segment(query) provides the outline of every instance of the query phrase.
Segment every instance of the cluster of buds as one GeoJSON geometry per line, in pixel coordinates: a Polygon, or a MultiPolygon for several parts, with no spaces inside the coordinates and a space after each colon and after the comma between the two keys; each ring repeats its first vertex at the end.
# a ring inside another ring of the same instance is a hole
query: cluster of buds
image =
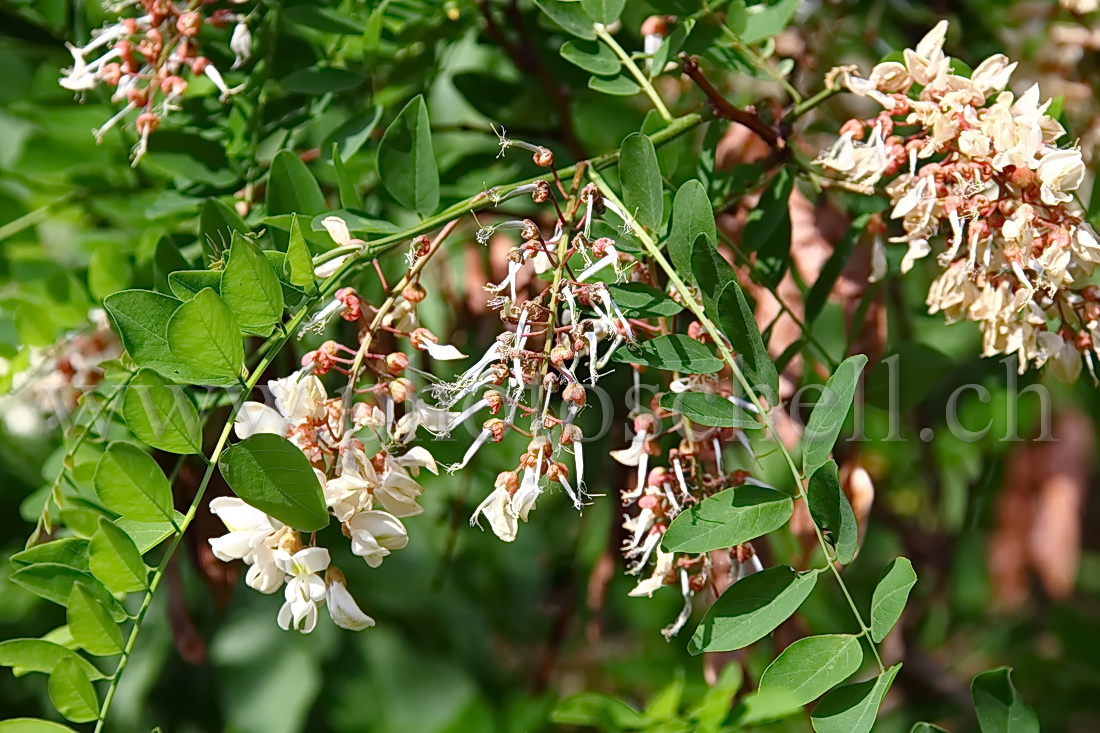
{"type": "Polygon", "coordinates": [[[50,416],[60,419],[77,411],[83,398],[102,383],[104,375],[103,363],[121,356],[122,348],[103,310],[95,309],[89,313],[89,320],[84,328],[64,336],[55,344],[44,349],[29,348],[14,361],[0,361],[0,373],[7,377],[10,369],[11,389],[0,401],[5,426],[12,432],[19,435],[36,434],[47,428],[50,416]]]}
{"type": "MultiPolygon", "coordinates": [[[[904,51],[904,62],[879,63],[866,80],[855,75],[853,68],[834,69],[831,81],[878,102],[884,110],[873,119],[847,121],[835,145],[817,159],[820,165],[869,190],[884,177],[894,177],[885,188],[893,206],[889,217],[900,221],[905,234],[889,240],[909,245],[901,266],[903,273],[932,251],[932,242],[942,235],[943,249],[936,258],[943,271],[930,288],[927,301],[931,312],[943,312],[948,321],[977,321],[983,336],[983,355],[1017,354],[1020,370],[1049,363],[1053,375],[1072,382],[1085,364],[1093,371],[1093,353],[1100,349],[1100,305],[1088,280],[1100,258],[1100,245],[1073,193],[1084,180],[1085,169],[1080,150],[1055,146],[1066,131],[1048,112],[1050,102],[1041,103],[1036,85],[1018,97],[1004,90],[1016,65],[1001,54],[988,58],[968,78],[951,72],[951,59],[941,51],[948,25],[942,21],[915,48],[904,51]]],[[[881,238],[876,237],[872,279],[885,274],[886,260],[881,238]]]]}
{"type": "MultiPolygon", "coordinates": [[[[690,616],[695,594],[708,590],[716,596],[722,591],[714,566],[714,553],[693,554],[669,552],[662,548],[661,541],[670,524],[681,512],[720,491],[746,484],[765,486],[751,477],[746,471],[730,467],[723,459],[727,446],[738,443],[752,456],[751,444],[741,429],[702,428],[679,421],[666,430],[660,430],[661,421],[676,420],[678,413],[660,407],[660,399],[654,399],[651,412],[640,412],[633,421],[633,438],[629,447],[611,452],[611,457],[622,465],[637,468],[633,487],[621,491],[621,504],[631,510],[624,514],[622,526],[626,533],[622,548],[628,575],[641,575],[650,566],[649,574],[630,592],[631,596],[651,597],[655,591],[667,585],[678,587],[684,600],[680,615],[661,632],[668,639],[677,634],[690,616]],[[684,436],[678,445],[666,451],[662,449],[663,439],[675,432],[684,436]],[[664,455],[664,465],[650,468],[651,461],[664,455]]],[[[675,393],[702,393],[752,412],[753,406],[732,394],[728,374],[697,375],[672,381],[669,389],[675,393]]],[[[750,544],[725,549],[733,582],[746,573],[762,570],[762,566],[750,544]]]]}
{"type": "Polygon", "coordinates": [[[113,87],[112,101],[126,105],[93,133],[100,142],[106,132],[135,112],[139,141],[133,152],[134,164],[147,152],[149,136],[156,131],[165,115],[178,108],[176,102],[188,91],[188,77],[205,76],[220,90],[223,101],[235,91],[227,86],[220,71],[201,53],[200,36],[206,27],[222,28],[234,24],[229,48],[237,58],[232,68],[237,68],[251,56],[251,36],[243,16],[228,9],[209,10],[204,3],[179,3],[168,0],[138,0],[140,15],[121,19],[100,29],[84,47],[68,46],[73,58],[73,66],[64,70],[59,82],[62,87],[81,94],[102,84],[113,87]]]}

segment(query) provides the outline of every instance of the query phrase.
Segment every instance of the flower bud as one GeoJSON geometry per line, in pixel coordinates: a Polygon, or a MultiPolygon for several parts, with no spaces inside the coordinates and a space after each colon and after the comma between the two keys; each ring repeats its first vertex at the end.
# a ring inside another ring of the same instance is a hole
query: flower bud
{"type": "Polygon", "coordinates": [[[418,282],[413,282],[406,286],[402,291],[401,296],[407,301],[413,304],[418,304],[424,300],[427,294],[425,288],[418,282]]]}
{"type": "Polygon", "coordinates": [[[552,348],[550,355],[550,360],[552,364],[559,367],[563,366],[565,361],[573,359],[576,354],[568,344],[560,344],[552,348]]]}
{"type": "Polygon", "coordinates": [[[410,334],[410,339],[415,349],[422,350],[427,350],[426,343],[438,344],[439,339],[426,328],[419,327],[410,334]]]}
{"type": "Polygon", "coordinates": [[[399,404],[405,402],[409,395],[415,393],[415,386],[413,382],[406,378],[402,377],[393,380],[388,383],[388,389],[395,402],[399,404]]]}
{"type": "Polygon", "coordinates": [[[499,391],[493,390],[486,390],[483,397],[489,408],[491,414],[498,415],[503,405],[503,397],[499,391]]]}
{"type": "Polygon", "coordinates": [[[573,424],[567,424],[563,426],[560,438],[560,444],[564,446],[568,446],[574,443],[582,441],[584,437],[583,433],[579,427],[573,424]]]}
{"type": "Polygon", "coordinates": [[[606,256],[609,248],[614,247],[615,241],[607,237],[600,237],[593,242],[591,248],[594,255],[598,258],[606,256]]]}
{"type": "Polygon", "coordinates": [[[521,237],[525,240],[530,241],[539,240],[541,237],[541,233],[536,223],[530,219],[525,219],[523,223],[523,227],[521,231],[521,237]]]}
{"type": "Polygon", "coordinates": [[[647,486],[655,488],[660,488],[666,481],[668,472],[666,468],[661,466],[652,468],[647,477],[647,486]]]}
{"type": "Polygon", "coordinates": [[[359,319],[362,313],[361,300],[353,288],[348,287],[338,290],[335,294],[335,299],[344,304],[345,310],[341,313],[341,317],[345,320],[350,321],[354,321],[359,319]]]}
{"type": "Polygon", "coordinates": [[[563,479],[568,482],[570,478],[570,473],[568,467],[563,463],[559,462],[551,463],[547,471],[547,479],[550,481],[559,481],[563,479]]]}
{"type": "Polygon", "coordinates": [[[1094,284],[1090,284],[1081,290],[1081,295],[1085,301],[1092,302],[1096,302],[1100,301],[1100,286],[1094,284]]]}
{"type": "Polygon", "coordinates": [[[139,133],[144,135],[155,131],[159,125],[159,118],[154,113],[146,112],[138,116],[136,123],[136,127],[139,133]]]}
{"type": "Polygon", "coordinates": [[[409,359],[407,355],[402,352],[394,352],[387,355],[385,361],[387,370],[392,374],[400,374],[409,366],[409,359]]]}
{"type": "Polygon", "coordinates": [[[536,166],[541,167],[551,167],[554,162],[554,156],[551,150],[544,147],[539,147],[533,154],[532,159],[536,166]]]}
{"type": "Polygon", "coordinates": [[[564,389],[562,393],[562,399],[566,401],[571,402],[579,406],[584,406],[586,402],[586,391],[583,385],[577,382],[570,382],[564,389]]]}
{"type": "Polygon", "coordinates": [[[197,36],[201,29],[202,22],[202,18],[199,12],[195,11],[188,11],[180,14],[176,24],[177,29],[182,36],[187,37],[192,37],[197,36]]]}
{"type": "Polygon", "coordinates": [[[640,433],[644,432],[648,435],[652,435],[655,428],[655,420],[653,416],[649,414],[641,414],[634,418],[633,424],[633,428],[636,433],[640,433]]]}
{"type": "Polygon", "coordinates": [[[535,181],[535,187],[532,196],[533,203],[543,203],[549,199],[551,195],[551,190],[549,184],[543,180],[535,181]]]}
{"type": "Polygon", "coordinates": [[[747,471],[739,469],[731,473],[729,477],[732,485],[736,487],[745,484],[746,480],[751,477],[751,474],[747,471]]]}
{"type": "Polygon", "coordinates": [[[658,35],[663,37],[668,35],[667,19],[664,16],[654,15],[646,18],[641,27],[641,32],[643,36],[658,35]]]}
{"type": "Polygon", "coordinates": [[[303,547],[299,533],[296,531],[291,530],[282,535],[278,543],[278,549],[286,552],[292,555],[304,548],[303,547]]]}
{"type": "Polygon", "coordinates": [[[520,485],[519,477],[515,471],[505,471],[499,473],[494,483],[494,488],[504,488],[510,495],[515,493],[518,489],[520,485]]]}
{"type": "Polygon", "coordinates": [[[494,418],[487,421],[483,424],[483,429],[488,430],[491,434],[494,442],[499,442],[503,440],[506,434],[507,426],[505,422],[498,418],[494,418]]]}

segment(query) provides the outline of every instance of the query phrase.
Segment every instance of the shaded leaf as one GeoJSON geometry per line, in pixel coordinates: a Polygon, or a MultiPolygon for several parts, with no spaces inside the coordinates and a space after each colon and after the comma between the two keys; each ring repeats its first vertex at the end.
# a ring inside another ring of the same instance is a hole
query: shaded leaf
{"type": "Polygon", "coordinates": [[[972,681],[971,688],[981,733],[1037,733],[1040,729],[1039,722],[1034,712],[1022,699],[1011,681],[1011,668],[1003,667],[978,674],[972,681]]]}
{"type": "Polygon", "coordinates": [[[766,426],[752,414],[723,397],[712,393],[686,392],[665,392],[660,399],[660,406],[664,408],[683,415],[694,423],[705,426],[725,428],[736,427],[747,429],[761,429],[766,426]]]}
{"type": "Polygon", "coordinates": [[[614,76],[619,74],[621,70],[621,62],[610,48],[601,43],[589,42],[579,42],[570,40],[564,43],[560,49],[560,54],[563,58],[591,74],[602,76],[614,76]]]}
{"type": "Polygon", "coordinates": [[[277,274],[265,254],[250,238],[237,234],[233,239],[228,261],[222,273],[220,297],[233,313],[239,326],[243,332],[268,337],[282,318],[284,306],[282,289],[277,274]]]}
{"type": "Polygon", "coordinates": [[[560,27],[569,33],[586,40],[596,40],[597,36],[594,31],[591,20],[579,3],[571,2],[562,2],[558,0],[535,0],[535,4],[552,20],[560,27]]]}
{"type": "Polygon", "coordinates": [[[754,209],[749,215],[744,227],[741,241],[746,250],[757,253],[757,267],[762,283],[770,288],[777,287],[790,263],[791,233],[791,221],[789,209],[789,201],[793,186],[793,177],[783,168],[768,185],[754,209]]]}
{"type": "Polygon", "coordinates": [[[614,303],[626,314],[632,317],[640,317],[644,318],[675,315],[683,311],[683,306],[675,301],[665,292],[648,284],[639,282],[620,284],[609,284],[608,289],[614,303]]]}
{"type": "Polygon", "coordinates": [[[587,15],[594,21],[605,25],[609,25],[617,21],[622,13],[627,0],[581,0],[581,5],[587,15]]]}
{"type": "Polygon", "coordinates": [[[430,123],[426,104],[421,94],[409,101],[387,128],[379,145],[377,163],[380,178],[385,188],[398,203],[417,212],[422,218],[433,212],[439,204],[439,175],[432,145],[430,123]]]}
{"type": "Polygon", "coordinates": [[[691,18],[686,18],[679,23],[673,32],[666,37],[653,55],[650,74],[650,79],[663,73],[670,60],[674,60],[688,38],[695,26],[695,20],[691,18]]]}
{"type": "Polygon", "coordinates": [[[766,669],[760,679],[759,690],[781,689],[791,692],[794,696],[796,705],[805,705],[857,672],[863,660],[863,653],[858,636],[834,634],[808,637],[796,641],[785,649],[766,669]]]}
{"type": "Polygon", "coordinates": [[[123,396],[122,413],[128,428],[142,441],[155,448],[169,452],[181,454],[199,453],[201,449],[201,427],[197,411],[183,389],[166,382],[159,374],[149,369],[141,369],[131,380],[123,396]]]}
{"type": "Polygon", "coordinates": [[[169,274],[167,282],[172,294],[182,301],[190,300],[196,294],[205,288],[210,288],[220,293],[222,278],[221,272],[209,270],[179,270],[169,274]]]}
{"type": "Polygon", "coordinates": [[[67,609],[67,626],[74,642],[88,653],[97,656],[113,656],[122,652],[124,642],[120,628],[111,618],[109,613],[81,583],[75,583],[69,598],[67,609]]]}
{"type": "Polygon", "coordinates": [[[672,334],[658,337],[647,341],[629,343],[615,352],[613,359],[618,362],[642,364],[668,371],[678,371],[685,374],[709,374],[719,371],[722,367],[723,362],[715,357],[707,347],[683,334],[672,334]]]}
{"type": "Polygon", "coordinates": [[[901,617],[911,589],[917,582],[917,576],[910,561],[903,557],[897,557],[885,569],[873,593],[871,611],[871,636],[875,643],[881,642],[901,617]]]}
{"type": "Polygon", "coordinates": [[[61,660],[72,659],[81,666],[90,679],[102,679],[105,675],[89,662],[72,650],[58,644],[40,639],[11,639],[0,642],[0,666],[18,669],[24,673],[31,672],[50,673],[61,660]]]}
{"type": "Polygon", "coordinates": [[[173,352],[182,363],[188,367],[188,372],[180,378],[188,383],[216,386],[235,384],[240,380],[244,363],[244,350],[239,327],[232,311],[212,289],[204,289],[182,305],[173,315],[168,326],[168,335],[173,347],[173,352]]]}
{"type": "Polygon", "coordinates": [[[620,148],[620,175],[622,183],[623,200],[628,213],[633,214],[638,222],[652,232],[659,231],[663,215],[663,183],[655,148],[650,138],[638,131],[627,136],[623,141],[620,148]]]}
{"type": "Polygon", "coordinates": [[[83,583],[108,610],[114,620],[119,621],[125,619],[125,613],[120,605],[92,575],[64,565],[49,563],[40,563],[15,570],[9,577],[12,582],[48,601],[64,607],[67,603],[74,583],[83,583]]]}
{"type": "Polygon", "coordinates": [[[208,198],[203,203],[199,217],[199,234],[207,264],[220,258],[230,246],[234,232],[247,235],[249,229],[236,210],[217,198],[208,198]]]}
{"type": "Polygon", "coordinates": [[[764,637],[794,613],[813,589],[817,579],[817,571],[800,574],[788,566],[776,566],[747,576],[731,585],[708,610],[702,622],[695,632],[689,644],[689,652],[731,651],[742,648],[764,637]]]}
{"type": "Polygon", "coordinates": [[[593,692],[584,692],[565,699],[551,712],[551,721],[562,724],[594,726],[603,729],[620,730],[626,728],[637,728],[645,725],[646,719],[642,714],[624,702],[603,693],[593,692]]]}
{"type": "Polygon", "coordinates": [[[273,158],[269,172],[266,206],[268,214],[281,214],[298,213],[312,216],[326,211],[327,207],[320,187],[306,165],[299,157],[289,150],[280,150],[273,158]]]}
{"type": "Polygon", "coordinates": [[[88,552],[89,540],[73,537],[69,537],[34,546],[13,555],[9,559],[14,567],[23,567],[37,563],[54,563],[68,566],[86,573],[89,569],[88,552]]]}
{"type": "MultiPolygon", "coordinates": [[[[147,569],[142,559],[141,551],[129,534],[125,531],[124,524],[135,520],[119,520],[119,525],[100,518],[97,530],[91,539],[89,549],[90,573],[112,593],[126,593],[144,590],[147,585],[147,569]]],[[[169,528],[169,533],[176,530],[169,528]]],[[[155,526],[163,526],[154,522],[155,526]]]]}
{"type": "Polygon", "coordinates": [[[622,73],[614,77],[591,76],[588,81],[588,88],[606,95],[615,96],[634,96],[642,91],[640,86],[628,75],[622,73]]]}
{"type": "Polygon", "coordinates": [[[61,659],[50,675],[48,689],[51,700],[58,711],[69,720],[80,723],[98,719],[98,699],[94,688],[87,675],[77,662],[71,658],[61,659]]]}
{"type": "Polygon", "coordinates": [[[762,536],[784,525],[793,513],[793,501],[789,495],[775,490],[747,484],[720,492],[681,512],[673,521],[663,536],[662,544],[666,551],[694,554],[736,546],[762,536]]]}
{"type": "Polygon", "coordinates": [[[704,236],[711,247],[717,247],[718,239],[712,206],[706,190],[702,183],[695,178],[683,184],[676,192],[673,202],[667,249],[671,262],[682,278],[694,271],[692,259],[697,237],[704,236]]]}
{"type": "Polygon", "coordinates": [[[886,670],[876,678],[836,689],[825,696],[812,712],[811,719],[814,729],[818,733],[868,733],[874,724],[881,703],[901,666],[899,663],[886,670]]]}
{"type": "Polygon", "coordinates": [[[322,490],[312,467],[302,451],[283,437],[271,434],[256,434],[226,449],[218,462],[223,476],[236,495],[252,506],[288,525],[302,531],[317,531],[328,525],[329,516],[322,490]]]}
{"type": "Polygon", "coordinates": [[[811,414],[803,434],[803,475],[810,475],[827,461],[852,404],[858,380],[868,358],[860,353],[844,360],[826,383],[820,397],[811,414]]]}
{"type": "Polygon", "coordinates": [[[284,265],[284,278],[293,285],[304,288],[312,288],[315,284],[314,268],[312,262],[312,256],[302,232],[299,218],[295,216],[291,224],[289,244],[284,265]]]}
{"type": "Polygon", "coordinates": [[[809,480],[807,494],[809,511],[813,520],[822,531],[828,533],[828,538],[836,551],[836,559],[843,564],[851,563],[858,546],[858,526],[851,506],[840,484],[837,466],[834,460],[829,460],[812,474],[809,480]]]}
{"type": "Polygon", "coordinates": [[[117,441],[110,444],[99,460],[94,476],[94,485],[97,496],[106,507],[117,514],[142,521],[154,521],[171,517],[172,507],[171,489],[167,479],[155,460],[146,453],[130,443],[117,441]]]}

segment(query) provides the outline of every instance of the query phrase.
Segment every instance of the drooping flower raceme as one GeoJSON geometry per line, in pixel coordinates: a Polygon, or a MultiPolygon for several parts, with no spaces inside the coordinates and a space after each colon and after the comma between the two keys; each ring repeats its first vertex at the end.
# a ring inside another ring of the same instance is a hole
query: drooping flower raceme
{"type": "MultiPolygon", "coordinates": [[[[821,167],[868,189],[885,178],[891,203],[890,218],[900,221],[904,233],[889,240],[909,247],[900,267],[904,274],[941,244],[937,260],[943,271],[930,288],[927,300],[930,312],[942,312],[949,322],[967,320],[979,323],[983,337],[983,355],[1018,354],[1019,370],[1048,363],[1055,376],[1072,382],[1080,373],[1083,357],[1091,372],[1100,343],[1100,289],[1088,282],[1100,257],[1100,244],[1073,195],[1084,179],[1085,168],[1080,150],[1056,145],[1065,133],[1034,85],[1019,96],[1005,90],[1016,65],[1000,54],[984,60],[969,78],[952,72],[951,61],[942,51],[948,23],[942,21],[915,48],[904,51],[904,62],[883,62],[864,79],[851,67],[832,70],[831,81],[878,102],[884,110],[872,119],[847,121],[836,144],[817,159],[821,167]]],[[[877,241],[874,276],[884,275],[885,258],[877,241]]]]}

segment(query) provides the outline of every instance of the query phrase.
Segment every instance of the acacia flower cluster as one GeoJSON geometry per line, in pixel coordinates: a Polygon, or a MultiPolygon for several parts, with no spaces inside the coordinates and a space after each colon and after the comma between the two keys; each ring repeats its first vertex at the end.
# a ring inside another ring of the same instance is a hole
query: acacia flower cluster
{"type": "MultiPolygon", "coordinates": [[[[408,545],[407,531],[401,520],[423,512],[417,501],[423,489],[413,476],[422,468],[435,472],[435,461],[425,448],[416,447],[394,456],[396,424],[378,406],[359,401],[347,408],[343,397],[330,398],[316,372],[328,372],[340,358],[331,341],[307,357],[307,365],[294,374],[267,384],[275,406],[247,401],[239,412],[233,429],[240,439],[259,433],[279,434],[301,449],[312,464],[332,515],[338,520],[354,554],[376,569],[387,555],[408,545]],[[378,450],[368,451],[361,434],[369,433],[378,450]]],[[[220,517],[230,533],[210,540],[213,553],[222,561],[243,560],[249,567],[245,584],[268,595],[284,587],[285,602],[277,617],[281,627],[308,633],[315,627],[319,607],[326,604],[336,625],[356,631],[374,625],[374,621],[360,610],[348,592],[343,573],[330,563],[329,550],[315,545],[304,546],[299,533],[236,498],[219,497],[211,501],[209,509],[220,517]]],[[[346,293],[342,296],[345,303],[354,297],[346,293]]]]}
{"type": "MultiPolygon", "coordinates": [[[[818,164],[870,192],[885,177],[892,206],[889,217],[900,221],[905,234],[890,239],[909,246],[900,268],[904,274],[933,251],[932,242],[943,243],[936,259],[943,271],[932,284],[926,301],[931,312],[943,312],[948,322],[972,321],[981,326],[984,356],[1017,353],[1021,373],[1030,365],[1048,364],[1054,375],[1069,382],[1078,377],[1084,360],[1095,379],[1093,354],[1100,351],[1100,288],[1088,282],[1100,257],[1100,245],[1073,193],[1083,181],[1085,169],[1080,150],[1055,145],[1066,132],[1049,112],[1051,101],[1041,102],[1037,85],[1018,96],[1005,90],[1016,65],[1000,54],[984,60],[969,77],[952,72],[952,60],[941,51],[948,25],[942,21],[913,49],[904,50],[904,62],[885,62],[875,66],[868,78],[857,77],[854,67],[834,69],[828,81],[879,102],[884,110],[873,118],[848,120],[835,144],[818,158],[818,164]]],[[[880,237],[875,244],[872,279],[883,277],[887,265],[880,237]]]]}
{"type": "Polygon", "coordinates": [[[200,37],[206,27],[222,28],[234,24],[229,48],[235,55],[234,70],[250,57],[252,41],[244,16],[227,8],[210,10],[205,3],[187,3],[168,0],[131,0],[122,7],[134,6],[139,15],[122,18],[93,34],[92,40],[82,47],[68,45],[74,65],[64,70],[59,82],[61,86],[77,93],[83,93],[102,85],[114,88],[111,101],[126,104],[93,133],[100,143],[105,133],[135,112],[139,141],[133,151],[134,164],[147,152],[149,137],[168,113],[178,109],[177,102],[187,91],[190,77],[206,76],[219,90],[223,101],[235,91],[228,87],[219,69],[201,52],[200,37]]]}

